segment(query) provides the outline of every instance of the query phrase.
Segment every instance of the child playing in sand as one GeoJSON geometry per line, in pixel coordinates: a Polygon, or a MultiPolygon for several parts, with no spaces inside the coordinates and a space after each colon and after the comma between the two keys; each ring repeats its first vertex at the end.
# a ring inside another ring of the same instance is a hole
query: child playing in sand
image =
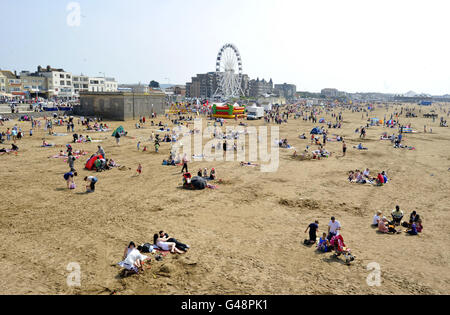
{"type": "Polygon", "coordinates": [[[203,173],[203,177],[206,178],[208,177],[208,172],[207,168],[204,168],[203,173]]]}
{"type": "Polygon", "coordinates": [[[140,151],[140,146],[141,142],[139,141],[138,140],[137,146],[137,150],[140,151]]]}
{"type": "Polygon", "coordinates": [[[324,232],[321,238],[320,238],[318,243],[317,246],[317,250],[321,251],[322,252],[328,252],[329,250],[329,242],[327,238],[327,234],[325,233],[324,232]]]}
{"type": "Polygon", "coordinates": [[[137,170],[137,174],[138,176],[141,175],[142,171],[142,165],[139,163],[137,170]]]}
{"type": "Polygon", "coordinates": [[[77,176],[77,172],[71,172],[73,171],[66,173],[65,172],[64,176],[63,176],[67,183],[67,189],[73,189],[75,188],[74,177],[75,176],[77,176]]]}
{"type": "Polygon", "coordinates": [[[97,177],[91,176],[87,176],[89,177],[85,177],[84,180],[85,181],[87,182],[86,188],[86,192],[89,193],[91,193],[95,191],[95,185],[98,181],[97,177]]]}

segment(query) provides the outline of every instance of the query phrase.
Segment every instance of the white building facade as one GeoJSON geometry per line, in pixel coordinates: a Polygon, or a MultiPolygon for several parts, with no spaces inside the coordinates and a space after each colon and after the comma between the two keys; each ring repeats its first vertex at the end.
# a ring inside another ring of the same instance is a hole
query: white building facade
{"type": "Polygon", "coordinates": [[[75,96],[73,86],[73,82],[72,73],[66,72],[61,69],[51,69],[53,70],[42,74],[47,77],[48,81],[48,91],[50,96],[55,96],[65,98],[71,98],[75,96]]]}

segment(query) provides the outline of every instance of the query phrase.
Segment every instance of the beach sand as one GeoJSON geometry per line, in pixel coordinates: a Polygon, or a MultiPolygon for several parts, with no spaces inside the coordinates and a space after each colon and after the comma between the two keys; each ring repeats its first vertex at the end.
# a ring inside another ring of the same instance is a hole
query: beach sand
{"type": "MultiPolygon", "coordinates": [[[[434,108],[440,117],[445,114],[436,107],[423,107],[419,118],[400,118],[402,123],[410,123],[419,133],[405,135],[404,142],[417,150],[394,149],[389,141],[379,141],[380,135],[386,130],[390,135],[396,131],[381,126],[367,129],[367,139],[360,141],[355,129],[366,123],[359,113],[344,112],[344,125],[342,129],[330,129],[330,133],[344,136],[348,147],[347,156],[342,158],[342,143],[328,142],[326,148],[334,153],[329,159],[302,161],[291,158],[293,150],[280,149],[280,164],[277,173],[263,173],[256,167],[241,167],[238,162],[189,162],[190,171],[195,175],[198,169],[215,167],[221,182],[216,190],[190,191],[181,189],[181,167],[162,166],[160,162],[168,157],[170,144],[162,143],[159,155],[148,140],[152,130],[148,119],[145,129],[136,130],[133,122],[109,122],[113,127],[124,126],[131,138],[122,138],[120,147],[116,145],[111,133],[90,133],[92,138],[105,140],[100,143],[73,144],[74,150],[82,149],[94,154],[101,143],[109,158],[131,169],[93,173],[82,169],[88,156],[80,158],[74,165],[80,174],[75,179],[77,189],[69,192],[62,177],[69,169],[62,159],[47,158],[65,148],[40,148],[44,135],[48,142],[63,145],[71,142],[73,136],[57,137],[45,135],[43,128],[29,137],[30,122],[7,122],[0,132],[17,123],[25,133],[25,138],[18,142],[20,153],[0,156],[0,260],[2,267],[0,279],[0,294],[164,294],[450,294],[450,180],[450,128],[439,128],[439,120],[424,119],[421,115],[434,108]],[[166,255],[162,262],[154,261],[145,273],[125,278],[119,277],[120,269],[117,265],[128,243],[152,242],[153,233],[163,230],[192,247],[186,255],[166,255]],[[345,242],[357,259],[349,266],[329,253],[317,253],[314,248],[303,245],[306,227],[315,220],[320,220],[319,232],[324,232],[332,215],[340,221],[345,242]],[[424,232],[417,236],[379,234],[369,226],[376,211],[381,210],[388,218],[395,205],[400,205],[407,218],[414,209],[423,217],[424,232]],[[385,170],[392,181],[382,187],[348,183],[347,171],[367,167],[373,172],[385,170]],[[66,267],[75,261],[81,267],[81,287],[69,287],[66,281],[71,271],[66,267]],[[381,286],[369,286],[366,281],[371,271],[366,268],[373,261],[381,267],[381,286]],[[84,194],[83,177],[92,174],[100,178],[94,194],[84,194]],[[353,149],[361,141],[370,150],[360,151],[353,149]],[[135,176],[138,162],[143,164],[143,175],[135,176]],[[424,124],[433,128],[433,134],[423,133],[424,124]],[[140,153],[136,147],[137,139],[142,142],[140,153]],[[150,152],[141,152],[146,144],[150,152]]],[[[291,119],[280,127],[280,135],[300,152],[310,143],[309,132],[315,125],[301,120],[291,119]],[[298,135],[307,134],[307,140],[299,140],[298,135]]],[[[381,119],[393,112],[394,106],[387,113],[383,106],[369,115],[381,119]]],[[[250,121],[251,126],[265,125],[263,121],[250,121]]],[[[66,127],[56,127],[56,132],[66,133],[66,127]]],[[[80,125],[76,125],[76,133],[85,134],[80,125]]],[[[226,125],[236,125],[233,120],[226,125]]]]}

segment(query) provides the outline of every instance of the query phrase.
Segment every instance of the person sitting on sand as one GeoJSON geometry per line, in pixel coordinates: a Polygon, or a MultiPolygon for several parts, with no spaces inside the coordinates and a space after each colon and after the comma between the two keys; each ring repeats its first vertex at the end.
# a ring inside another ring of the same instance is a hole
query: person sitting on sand
{"type": "Polygon", "coordinates": [[[395,225],[400,225],[401,223],[401,221],[404,215],[403,211],[401,211],[399,206],[397,205],[395,210],[392,211],[391,214],[393,221],[395,225]]]}
{"type": "Polygon", "coordinates": [[[370,173],[369,168],[366,168],[364,172],[363,173],[363,177],[365,178],[369,178],[370,177],[370,173]]]}
{"type": "Polygon", "coordinates": [[[381,221],[382,219],[381,217],[382,213],[381,211],[377,211],[374,217],[373,216],[373,221],[371,226],[374,227],[378,227],[379,223],[380,219],[381,221]]]}
{"type": "MultiPolygon", "coordinates": [[[[206,168],[204,168],[203,173],[203,178],[207,178],[208,176],[208,169],[206,168]]],[[[202,177],[201,175],[200,177],[202,177]]]]}
{"type": "Polygon", "coordinates": [[[388,181],[388,179],[385,171],[382,171],[381,174],[382,175],[384,179],[384,183],[387,183],[388,181]]]}
{"type": "Polygon", "coordinates": [[[202,177],[202,171],[201,167],[198,171],[197,175],[198,177],[202,177]]]}
{"type": "Polygon", "coordinates": [[[209,179],[211,180],[215,180],[216,178],[216,172],[214,168],[212,168],[210,172],[210,174],[209,179]]]}
{"type": "Polygon", "coordinates": [[[329,250],[329,242],[327,238],[327,234],[324,232],[320,238],[318,243],[317,246],[317,250],[323,252],[328,252],[329,250]]]}
{"type": "Polygon", "coordinates": [[[356,174],[356,183],[364,184],[368,181],[365,179],[364,180],[362,173],[359,171],[357,171],[356,174]]]}
{"type": "Polygon", "coordinates": [[[410,227],[410,228],[405,231],[407,233],[411,235],[418,235],[417,226],[416,222],[413,222],[410,227]]]}
{"type": "Polygon", "coordinates": [[[108,165],[110,168],[117,167],[120,165],[117,165],[115,161],[111,159],[109,159],[108,164],[108,165]]]}
{"type": "Polygon", "coordinates": [[[409,223],[410,225],[419,221],[420,220],[420,216],[418,215],[416,211],[414,211],[410,214],[410,218],[409,223]]]}
{"type": "Polygon", "coordinates": [[[176,247],[176,243],[174,242],[168,242],[168,238],[165,236],[161,237],[157,234],[154,234],[154,245],[155,245],[160,249],[164,251],[169,251],[172,253],[179,253],[181,254],[185,252],[183,251],[182,251],[177,248],[176,247]]]}
{"type": "Polygon", "coordinates": [[[422,220],[419,219],[416,224],[416,228],[418,233],[421,233],[423,229],[422,220]]]}
{"type": "Polygon", "coordinates": [[[137,250],[134,242],[130,242],[129,246],[125,249],[123,257],[123,261],[118,263],[118,265],[124,268],[128,271],[134,272],[135,273],[139,273],[139,269],[143,271],[143,264],[151,259],[144,255],[143,255],[137,250]]]}
{"type": "Polygon", "coordinates": [[[353,182],[355,179],[355,173],[353,171],[349,171],[349,175],[348,178],[349,182],[353,182]]]}
{"type": "Polygon", "coordinates": [[[379,186],[383,186],[384,184],[384,177],[380,174],[382,173],[378,173],[376,180],[377,185],[379,186]]]}
{"type": "Polygon", "coordinates": [[[378,231],[382,233],[397,233],[397,231],[395,229],[393,224],[389,224],[391,223],[384,217],[379,221],[378,227],[378,231]]]}

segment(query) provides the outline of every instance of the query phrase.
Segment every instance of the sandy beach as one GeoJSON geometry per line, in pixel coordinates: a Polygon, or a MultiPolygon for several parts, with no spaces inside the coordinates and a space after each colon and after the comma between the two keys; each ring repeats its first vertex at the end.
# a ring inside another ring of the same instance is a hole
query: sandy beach
{"type": "MultiPolygon", "coordinates": [[[[148,138],[158,127],[151,127],[148,118],[144,129],[135,129],[135,121],[107,123],[113,128],[123,125],[128,132],[118,147],[110,133],[89,133],[93,139],[102,140],[98,143],[72,144],[74,150],[85,150],[91,153],[75,161],[77,189],[68,191],[62,175],[70,169],[62,158],[50,158],[65,147],[40,148],[44,136],[48,142],[63,146],[72,141],[72,134],[60,137],[48,136],[42,128],[29,137],[30,122],[9,121],[0,127],[0,132],[16,124],[24,130],[25,138],[17,142],[19,153],[0,155],[0,245],[2,269],[0,279],[0,294],[357,294],[450,294],[450,288],[450,182],[450,129],[422,116],[434,109],[439,116],[446,116],[437,105],[426,107],[404,104],[404,108],[416,108],[417,118],[399,117],[403,124],[411,123],[417,133],[405,135],[403,142],[416,150],[395,149],[389,141],[380,141],[382,132],[396,133],[396,129],[379,126],[368,127],[366,139],[361,140],[355,130],[368,122],[359,112],[343,111],[344,121],[342,129],[330,129],[330,134],[343,135],[348,147],[347,155],[343,158],[341,142],[329,142],[326,146],[333,156],[320,160],[302,161],[292,158],[293,150],[280,149],[280,164],[277,172],[263,174],[258,167],[241,167],[239,162],[190,162],[189,169],[195,175],[199,168],[216,168],[220,182],[216,181],[217,189],[191,191],[182,189],[181,166],[173,167],[160,165],[169,155],[170,143],[162,143],[158,154],[148,138]],[[151,268],[138,275],[122,278],[117,264],[130,240],[138,244],[150,242],[159,229],[192,246],[186,255],[166,255],[162,261],[152,261],[151,268]],[[349,266],[329,253],[318,253],[315,248],[303,245],[306,226],[319,219],[319,232],[325,232],[331,215],[340,221],[345,242],[357,259],[349,266]],[[375,212],[380,209],[386,217],[399,204],[406,217],[415,209],[423,219],[424,230],[419,236],[378,234],[370,225],[375,212]],[[349,183],[347,179],[349,170],[366,168],[376,172],[385,170],[391,181],[382,187],[349,183]],[[103,145],[107,157],[128,168],[95,173],[82,169],[89,156],[97,151],[97,144],[103,145]],[[69,287],[65,281],[70,273],[66,267],[73,262],[79,264],[81,271],[81,287],[69,287]],[[371,271],[366,268],[372,261],[381,265],[381,286],[369,286],[366,281],[371,271]],[[94,174],[99,180],[95,193],[85,195],[83,177],[94,174]],[[360,151],[352,148],[361,142],[370,150],[360,151]],[[143,167],[143,175],[135,176],[139,162],[143,167]],[[423,133],[424,124],[432,128],[433,133],[423,133]],[[140,151],[136,149],[137,140],[142,142],[140,151]],[[149,152],[141,152],[146,144],[149,152]]],[[[285,138],[300,152],[310,145],[309,134],[313,127],[325,125],[291,119],[280,127],[280,137],[285,138]],[[307,140],[298,139],[303,132],[307,140]]],[[[368,118],[389,116],[398,106],[391,105],[388,112],[383,106],[370,113],[368,118]]],[[[264,125],[264,121],[244,121],[252,126],[264,125]]],[[[55,132],[66,133],[66,126],[55,127],[55,132]]],[[[76,132],[85,135],[82,126],[75,124],[76,132]]],[[[159,116],[155,122],[171,123],[159,116]]],[[[227,121],[226,126],[236,125],[236,121],[227,121]]],[[[10,148],[10,141],[0,146],[10,148]]]]}

